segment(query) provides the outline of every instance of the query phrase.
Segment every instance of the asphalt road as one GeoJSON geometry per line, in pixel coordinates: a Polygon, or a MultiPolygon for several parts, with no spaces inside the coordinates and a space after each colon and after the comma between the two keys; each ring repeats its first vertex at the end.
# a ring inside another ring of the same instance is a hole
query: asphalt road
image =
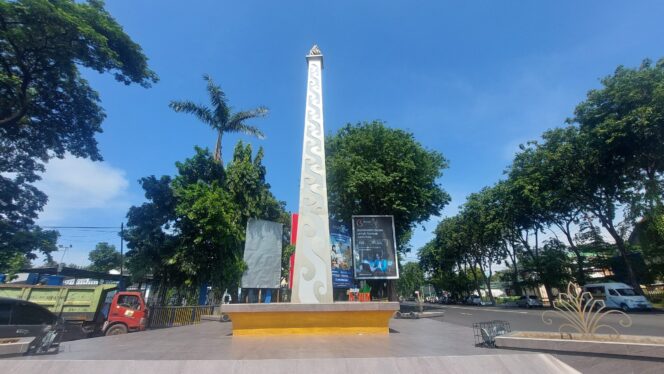
{"type": "MultiPolygon", "coordinates": [[[[509,322],[512,330],[529,331],[552,331],[557,332],[560,325],[565,320],[560,317],[552,316],[553,325],[546,325],[542,319],[542,313],[550,308],[529,309],[513,307],[500,307],[452,305],[425,304],[425,310],[435,311],[444,310],[446,315],[435,319],[458,325],[469,327],[474,323],[495,320],[504,320],[509,322]]],[[[664,312],[658,311],[650,312],[632,312],[627,314],[632,320],[632,325],[628,327],[619,326],[620,316],[611,314],[605,317],[603,321],[617,329],[621,334],[634,335],[664,336],[664,312]]],[[[402,311],[418,310],[415,304],[407,303],[402,305],[402,311]]],[[[598,333],[611,333],[607,330],[599,330],[598,333]]]]}

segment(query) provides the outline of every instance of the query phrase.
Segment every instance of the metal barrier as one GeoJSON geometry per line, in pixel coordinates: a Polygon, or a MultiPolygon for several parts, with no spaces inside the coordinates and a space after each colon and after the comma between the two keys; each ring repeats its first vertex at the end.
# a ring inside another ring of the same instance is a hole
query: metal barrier
{"type": "Polygon", "coordinates": [[[213,314],[214,306],[153,306],[149,308],[149,315],[147,328],[152,329],[172,327],[196,324],[200,323],[201,317],[203,315],[209,315],[213,314]]]}
{"type": "Polygon", "coordinates": [[[658,289],[656,290],[644,290],[645,295],[651,303],[654,303],[659,304],[664,303],[664,290],[658,289]]]}

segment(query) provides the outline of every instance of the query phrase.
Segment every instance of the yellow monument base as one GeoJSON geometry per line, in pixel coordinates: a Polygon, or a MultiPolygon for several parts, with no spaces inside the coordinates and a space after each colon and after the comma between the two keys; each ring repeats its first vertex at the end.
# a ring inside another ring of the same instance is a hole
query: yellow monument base
{"type": "Polygon", "coordinates": [[[399,310],[399,302],[339,302],[330,304],[306,304],[284,303],[262,304],[228,304],[222,305],[221,312],[229,315],[232,322],[234,336],[257,336],[305,334],[330,335],[389,334],[389,322],[395,312],[399,310]]]}

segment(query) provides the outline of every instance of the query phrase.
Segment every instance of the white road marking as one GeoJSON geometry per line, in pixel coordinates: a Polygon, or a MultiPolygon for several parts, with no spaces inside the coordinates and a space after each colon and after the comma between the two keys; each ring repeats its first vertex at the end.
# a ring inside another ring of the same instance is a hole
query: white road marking
{"type": "Polygon", "coordinates": [[[472,314],[468,313],[460,312],[461,316],[462,315],[472,316],[472,314]]]}
{"type": "MultiPolygon", "coordinates": [[[[525,314],[529,314],[528,312],[524,311],[501,310],[500,310],[496,308],[484,308],[485,311],[492,311],[506,313],[525,314]]],[[[479,308],[464,307],[454,306],[448,306],[448,308],[453,309],[475,310],[477,310],[481,311],[483,309],[479,308]]]]}

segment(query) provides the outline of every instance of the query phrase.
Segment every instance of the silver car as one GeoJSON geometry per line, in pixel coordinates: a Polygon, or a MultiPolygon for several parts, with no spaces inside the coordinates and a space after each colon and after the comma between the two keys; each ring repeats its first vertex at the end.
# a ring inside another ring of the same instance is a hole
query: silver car
{"type": "Polygon", "coordinates": [[[519,300],[516,301],[518,307],[524,307],[528,308],[539,307],[543,307],[543,303],[542,302],[538,297],[534,295],[529,295],[531,296],[521,296],[519,300]]]}

